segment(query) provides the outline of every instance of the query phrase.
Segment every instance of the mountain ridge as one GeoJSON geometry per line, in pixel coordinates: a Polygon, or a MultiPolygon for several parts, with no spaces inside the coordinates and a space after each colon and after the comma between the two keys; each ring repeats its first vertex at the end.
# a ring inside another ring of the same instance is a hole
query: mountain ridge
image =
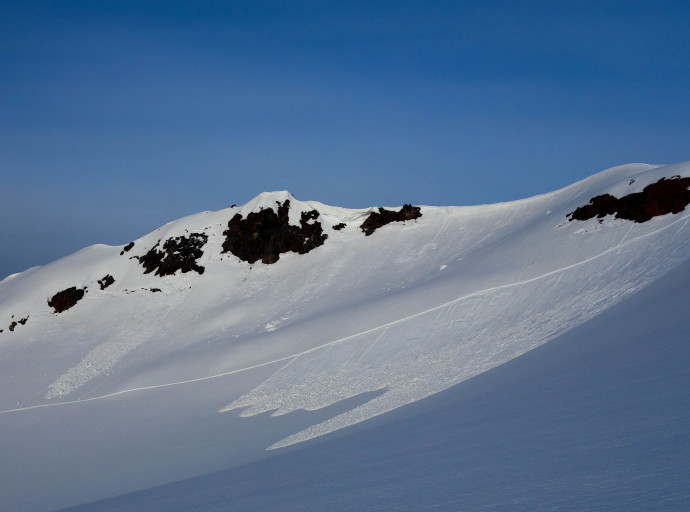
{"type": "MultiPolygon", "coordinates": [[[[352,210],[296,199],[287,191],[263,193],[242,206],[192,215],[169,223],[125,246],[92,246],[42,267],[0,281],[0,427],[36,417],[26,436],[45,423],[57,427],[68,413],[102,426],[108,420],[119,432],[96,433],[69,420],[74,430],[65,434],[63,457],[88,439],[95,443],[103,461],[122,452],[143,465],[116,485],[104,484],[80,501],[134,489],[133,485],[154,485],[266,457],[265,453],[318,438],[422,400],[508,362],[585,323],[644,288],[688,260],[688,210],[656,216],[641,224],[609,215],[580,221],[567,216],[603,194],[624,198],[657,182],[690,178],[690,162],[662,166],[634,164],[613,168],[554,192],[508,203],[462,207],[419,206],[420,217],[383,224],[368,235],[361,226],[378,208],[352,210]],[[182,442],[200,421],[207,425],[202,448],[173,455],[155,440],[157,431],[179,422],[169,435],[171,446],[182,442]],[[248,240],[261,242],[246,262],[224,246],[233,227],[248,240]],[[136,452],[122,433],[151,440],[151,445],[136,452]],[[49,305],[80,296],[61,312],[49,305]],[[225,429],[230,429],[244,447],[232,445],[225,429]],[[127,422],[145,418],[145,427],[137,430],[127,422]],[[123,417],[118,408],[132,409],[123,417]]],[[[79,454],[73,478],[83,477],[96,462],[79,454]]],[[[25,454],[24,471],[36,471],[35,459],[25,454]]],[[[51,489],[51,495],[68,497],[70,490],[51,489]]],[[[415,212],[413,204],[385,210],[415,212]]]]}

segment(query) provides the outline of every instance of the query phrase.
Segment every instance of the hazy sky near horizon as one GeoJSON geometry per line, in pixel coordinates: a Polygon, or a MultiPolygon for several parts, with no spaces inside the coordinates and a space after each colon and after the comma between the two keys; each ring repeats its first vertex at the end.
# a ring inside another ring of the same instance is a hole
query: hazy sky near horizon
{"type": "Polygon", "coordinates": [[[668,163],[690,159],[690,39],[688,2],[618,1],[414,1],[78,1],[0,2],[0,277],[58,258],[94,243],[122,244],[181,216],[243,203],[264,190],[289,189],[297,198],[348,207],[403,204],[464,205],[517,199],[556,189],[612,166],[631,162],[668,163]]]}

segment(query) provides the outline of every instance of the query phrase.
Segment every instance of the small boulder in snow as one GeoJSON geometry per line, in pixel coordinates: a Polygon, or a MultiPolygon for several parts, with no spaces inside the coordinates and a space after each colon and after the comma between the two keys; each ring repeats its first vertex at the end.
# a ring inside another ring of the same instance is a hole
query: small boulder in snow
{"type": "Polygon", "coordinates": [[[57,293],[51,298],[48,301],[48,306],[54,308],[54,313],[61,313],[71,308],[84,297],[86,288],[82,289],[78,289],[75,287],[71,287],[57,293]]]}

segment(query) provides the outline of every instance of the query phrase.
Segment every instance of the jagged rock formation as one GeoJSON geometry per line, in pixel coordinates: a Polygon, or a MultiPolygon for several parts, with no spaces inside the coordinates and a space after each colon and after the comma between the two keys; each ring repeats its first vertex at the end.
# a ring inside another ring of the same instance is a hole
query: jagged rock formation
{"type": "Polygon", "coordinates": [[[422,216],[419,206],[413,206],[409,204],[405,204],[399,211],[386,210],[386,209],[379,207],[377,212],[371,212],[360,227],[367,237],[370,235],[378,228],[390,223],[416,219],[422,216]]]}
{"type": "Polygon", "coordinates": [[[339,223],[333,226],[334,231],[335,230],[339,230],[338,231],[343,229],[347,226],[346,225],[345,223],[339,223]]]}
{"type": "Polygon", "coordinates": [[[48,306],[54,308],[54,313],[61,313],[71,308],[79,301],[83,298],[86,290],[86,288],[82,289],[78,289],[75,287],[71,287],[55,294],[52,298],[48,300],[48,306]]]}
{"type": "Polygon", "coordinates": [[[195,271],[200,274],[204,274],[205,268],[196,262],[203,254],[202,248],[206,243],[208,238],[206,234],[200,233],[192,233],[188,236],[182,236],[166,240],[163,245],[162,250],[158,249],[160,241],[144,255],[137,257],[139,261],[145,269],[145,274],[155,271],[155,275],[162,276],[171,275],[175,274],[178,270],[184,273],[195,271]]]}
{"type": "Polygon", "coordinates": [[[99,285],[101,290],[104,290],[115,282],[115,280],[113,276],[109,274],[108,274],[101,279],[97,281],[99,285]]]}
{"type": "Polygon", "coordinates": [[[663,178],[658,181],[645,187],[642,191],[617,198],[609,194],[605,194],[592,198],[589,204],[579,207],[567,215],[570,221],[575,220],[583,221],[595,217],[602,218],[606,216],[615,214],[615,218],[630,220],[640,223],[646,222],[654,217],[671,213],[675,214],[683,211],[690,202],[690,177],[682,178],[677,175],[669,179],[663,178]]]}
{"type": "Polygon", "coordinates": [[[224,252],[230,252],[242,260],[251,263],[261,260],[265,264],[271,264],[277,262],[281,253],[292,252],[304,254],[323,244],[327,237],[318,221],[319,213],[315,210],[301,213],[300,226],[289,225],[289,215],[290,201],[286,199],[283,203],[277,202],[278,207],[277,212],[272,209],[263,209],[257,212],[250,212],[245,219],[238,212],[228,223],[228,229],[222,233],[226,238],[222,246],[224,252]]]}

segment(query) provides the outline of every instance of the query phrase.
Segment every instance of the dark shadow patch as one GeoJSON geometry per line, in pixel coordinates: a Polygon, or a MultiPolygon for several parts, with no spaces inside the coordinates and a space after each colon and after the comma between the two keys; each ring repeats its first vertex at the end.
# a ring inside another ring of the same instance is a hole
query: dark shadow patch
{"type": "Polygon", "coordinates": [[[182,236],[166,240],[163,245],[162,250],[159,249],[160,240],[144,255],[137,258],[145,270],[145,274],[155,271],[155,275],[162,276],[175,274],[178,270],[184,273],[195,271],[200,274],[204,274],[205,268],[197,264],[195,261],[203,255],[202,247],[206,244],[208,238],[206,234],[200,233],[192,233],[188,236],[182,236]]]}
{"type": "Polygon", "coordinates": [[[104,290],[115,282],[115,280],[113,276],[109,274],[108,274],[101,279],[97,281],[99,285],[101,290],[104,290]]]}
{"type": "Polygon", "coordinates": [[[75,287],[71,287],[55,294],[52,298],[48,300],[48,306],[54,308],[54,313],[61,313],[73,307],[77,302],[83,298],[87,288],[82,289],[78,289],[75,287]]]}
{"type": "Polygon", "coordinates": [[[272,209],[263,209],[257,212],[250,212],[245,219],[238,212],[228,223],[228,229],[222,233],[226,238],[222,246],[224,252],[229,252],[246,262],[252,264],[259,260],[266,265],[278,262],[281,253],[292,252],[304,254],[322,245],[327,238],[323,231],[321,224],[317,220],[320,214],[315,210],[302,212],[299,226],[289,225],[289,216],[290,200],[285,200],[282,204],[277,201],[278,209],[277,213],[272,209]]]}
{"type": "Polygon", "coordinates": [[[120,253],[120,255],[122,255],[126,252],[129,252],[134,246],[135,245],[134,242],[131,242],[126,245],[125,245],[123,249],[120,253]]]}
{"type": "Polygon", "coordinates": [[[345,223],[340,223],[333,226],[334,231],[335,230],[339,230],[338,231],[343,229],[347,226],[346,225],[345,223]]]}
{"type": "Polygon", "coordinates": [[[617,198],[609,194],[605,194],[592,198],[589,204],[579,207],[567,215],[569,221],[577,220],[582,221],[595,217],[602,218],[608,215],[613,215],[617,218],[629,220],[640,223],[646,222],[654,217],[671,213],[675,214],[683,211],[690,202],[690,177],[674,176],[670,179],[662,178],[658,181],[645,187],[642,191],[617,198]]]}
{"type": "Polygon", "coordinates": [[[389,210],[379,207],[377,212],[371,212],[360,227],[367,237],[377,229],[387,224],[394,222],[398,222],[416,219],[422,216],[420,207],[406,204],[398,211],[389,210]]]}

